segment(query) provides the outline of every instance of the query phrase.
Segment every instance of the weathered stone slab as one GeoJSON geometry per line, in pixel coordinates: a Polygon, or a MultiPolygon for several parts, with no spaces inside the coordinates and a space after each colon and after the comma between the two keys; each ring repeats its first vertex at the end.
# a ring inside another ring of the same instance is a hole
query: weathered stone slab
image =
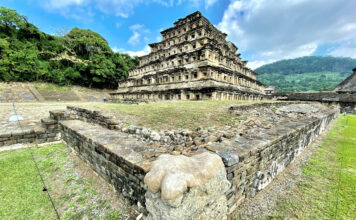
{"type": "Polygon", "coordinates": [[[180,219],[184,220],[189,219],[227,219],[227,207],[226,198],[224,194],[230,187],[230,183],[227,181],[224,166],[220,157],[211,153],[205,152],[191,157],[162,155],[154,162],[151,171],[145,176],[145,182],[148,186],[149,190],[145,195],[146,201],[146,206],[149,213],[147,219],[180,219]],[[189,191],[185,191],[189,188],[189,191]]]}

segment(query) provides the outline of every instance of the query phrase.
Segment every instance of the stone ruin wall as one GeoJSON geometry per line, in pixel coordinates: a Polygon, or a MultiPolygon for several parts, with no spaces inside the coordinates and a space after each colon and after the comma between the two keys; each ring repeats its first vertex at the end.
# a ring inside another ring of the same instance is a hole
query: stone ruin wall
{"type": "MultiPolygon", "coordinates": [[[[115,130],[120,127],[119,123],[95,111],[80,108],[70,107],[68,112],[51,112],[51,119],[57,120],[61,126],[62,137],[79,155],[83,159],[88,162],[99,175],[114,186],[117,191],[138,209],[148,215],[165,215],[165,213],[151,213],[162,209],[164,203],[164,208],[167,213],[178,213],[183,209],[186,216],[203,216],[204,210],[212,210],[211,216],[220,216],[222,211],[224,216],[233,216],[236,209],[247,197],[253,197],[271,182],[275,176],[287,166],[324,130],[331,120],[337,117],[339,113],[339,109],[334,109],[322,114],[316,114],[312,120],[308,119],[284,124],[270,131],[263,136],[247,142],[241,143],[239,147],[247,150],[236,152],[218,148],[209,150],[219,155],[224,165],[224,174],[219,181],[224,181],[224,177],[229,183],[229,188],[212,191],[204,202],[197,206],[194,212],[189,214],[189,205],[201,200],[199,193],[191,190],[183,193],[183,201],[169,205],[172,201],[165,201],[160,194],[149,192],[143,178],[150,170],[131,163],[125,158],[120,157],[89,137],[81,134],[78,130],[72,129],[64,123],[68,117],[95,123],[99,123],[104,127],[115,130]],[[162,204],[159,208],[150,206],[156,204],[162,204]],[[147,199],[151,205],[147,206],[147,199]],[[225,197],[218,196],[219,193],[225,197]]],[[[140,128],[132,128],[125,129],[125,132],[145,137],[145,132],[137,132],[140,128]]],[[[210,182],[197,187],[197,191],[210,187],[210,182]]],[[[239,111],[249,109],[248,105],[241,108],[231,108],[230,111],[239,111]]],[[[272,105],[269,103],[261,103],[260,105],[272,105]]]]}
{"type": "Polygon", "coordinates": [[[249,99],[253,100],[262,98],[264,85],[256,80],[257,74],[245,66],[248,61],[242,61],[239,54],[235,54],[238,49],[233,43],[226,41],[227,35],[216,29],[200,12],[196,12],[174,23],[174,27],[162,31],[162,41],[157,43],[150,44],[151,50],[150,54],[140,57],[140,62],[138,67],[129,71],[129,78],[119,83],[119,87],[117,91],[111,94],[111,102],[121,102],[131,100],[148,101],[171,100],[198,100],[202,99],[225,100],[244,100],[249,99]]]}
{"type": "Polygon", "coordinates": [[[320,133],[324,130],[331,120],[335,119],[340,113],[338,109],[334,109],[323,115],[318,115],[312,120],[308,119],[295,122],[291,122],[281,126],[271,131],[268,136],[262,137],[258,137],[253,141],[247,144],[255,146],[254,149],[239,154],[238,158],[226,157],[230,159],[224,161],[227,174],[227,178],[231,184],[231,188],[226,192],[228,209],[228,213],[232,214],[237,207],[243,202],[246,197],[253,197],[264,188],[300,154],[305,148],[311,144],[314,139],[318,137],[320,133]]]}
{"type": "MultiPolygon", "coordinates": [[[[297,122],[290,122],[283,124],[263,135],[250,140],[238,143],[239,151],[234,151],[234,146],[229,150],[225,148],[219,148],[218,144],[207,151],[219,156],[223,164],[223,174],[219,171],[207,181],[183,193],[180,199],[166,201],[159,192],[151,192],[145,182],[145,177],[150,170],[148,166],[144,166],[131,161],[126,157],[114,152],[106,145],[81,131],[82,126],[75,128],[68,122],[72,119],[89,122],[109,129],[107,135],[117,136],[116,130],[141,138],[141,145],[145,145],[143,140],[150,141],[167,142],[168,145],[185,144],[174,141],[183,138],[173,138],[174,134],[180,137],[178,133],[173,132],[166,135],[153,131],[149,131],[139,127],[127,127],[112,118],[97,111],[74,107],[68,107],[68,111],[50,111],[50,119],[42,119],[42,128],[37,130],[23,133],[3,134],[0,138],[0,146],[15,143],[35,142],[39,143],[55,141],[61,138],[106,181],[112,184],[120,196],[124,197],[128,202],[141,212],[145,213],[149,217],[171,215],[199,218],[205,219],[218,218],[235,215],[234,210],[248,197],[253,197],[271,182],[273,178],[294,160],[326,127],[339,113],[339,109],[332,109],[321,114],[317,114],[311,119],[302,119],[297,122]],[[195,207],[193,211],[188,208],[193,206],[195,207]],[[206,195],[202,192],[210,192],[206,195]],[[206,196],[201,198],[202,193],[206,196]]],[[[248,111],[253,108],[265,106],[270,108],[281,107],[287,103],[258,103],[247,105],[241,105],[228,109],[232,114],[236,111],[248,111]]],[[[150,151],[158,156],[158,161],[164,152],[150,151]]]]}
{"type": "Polygon", "coordinates": [[[277,92],[270,95],[266,95],[265,94],[264,99],[289,101],[304,101],[319,102],[329,104],[336,104],[340,106],[340,108],[341,112],[345,112],[351,114],[356,114],[356,94],[354,93],[341,93],[325,91],[326,92],[299,92],[287,93],[289,92],[281,93],[277,92]]]}
{"type": "Polygon", "coordinates": [[[18,130],[17,132],[5,133],[0,134],[0,147],[5,146],[16,144],[28,143],[32,143],[41,144],[43,143],[59,141],[61,139],[60,134],[60,129],[58,124],[57,121],[49,119],[42,119],[41,122],[41,127],[35,129],[22,131],[23,130],[18,130]]]}
{"type": "Polygon", "coordinates": [[[294,101],[308,101],[325,103],[330,104],[336,104],[340,106],[341,112],[352,114],[356,114],[356,68],[354,68],[352,74],[342,82],[333,89],[333,91],[326,91],[304,92],[275,92],[264,96],[265,99],[275,100],[294,101]]]}
{"type": "Polygon", "coordinates": [[[147,171],[136,165],[131,163],[123,158],[112,152],[98,142],[93,141],[90,136],[86,136],[66,125],[65,121],[60,123],[61,127],[62,138],[67,144],[71,148],[77,153],[79,157],[92,167],[97,174],[113,186],[120,196],[124,197],[129,204],[134,206],[141,212],[145,212],[145,191],[143,179],[147,171]]]}

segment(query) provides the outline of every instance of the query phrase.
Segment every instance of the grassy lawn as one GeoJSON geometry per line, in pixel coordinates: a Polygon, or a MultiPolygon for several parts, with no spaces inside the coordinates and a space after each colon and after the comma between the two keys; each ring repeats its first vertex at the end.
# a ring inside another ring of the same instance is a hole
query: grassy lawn
{"type": "MultiPolygon", "coordinates": [[[[38,148],[33,146],[32,150],[48,188],[62,219],[122,219],[122,212],[116,207],[114,207],[116,203],[105,197],[103,192],[99,189],[102,184],[97,181],[98,177],[86,178],[81,175],[80,164],[69,155],[69,150],[63,144],[38,148]]],[[[15,151],[6,151],[0,153],[0,219],[56,219],[55,213],[45,192],[42,191],[42,185],[40,179],[30,155],[28,148],[15,151]]],[[[111,190],[104,190],[107,194],[111,190]]],[[[112,191],[111,197],[115,198],[112,191]]]]}
{"type": "Polygon", "coordinates": [[[47,83],[35,83],[34,87],[39,90],[47,90],[64,91],[69,91],[71,90],[71,86],[60,86],[55,84],[47,83]]]}
{"type": "MultiPolygon", "coordinates": [[[[27,103],[22,103],[16,104],[17,110],[25,119],[33,119],[38,120],[48,116],[49,110],[65,110],[67,105],[81,107],[103,111],[114,115],[120,120],[129,124],[160,130],[161,129],[194,129],[200,126],[204,128],[213,127],[222,127],[228,125],[233,125],[241,119],[235,115],[228,112],[229,107],[239,104],[243,104],[265,102],[272,102],[270,101],[184,101],[168,101],[166,102],[160,102],[145,104],[121,104],[90,102],[69,102],[65,103],[59,102],[27,103]]],[[[0,118],[7,120],[8,115],[12,113],[12,103],[6,103],[3,105],[4,111],[0,111],[0,118]]]]}
{"type": "Polygon", "coordinates": [[[356,116],[349,115],[347,116],[340,116],[335,126],[324,140],[310,159],[302,167],[303,176],[297,187],[285,198],[280,199],[274,212],[273,219],[356,219],[356,116]],[[343,127],[348,119],[348,127],[343,127]]]}
{"type": "Polygon", "coordinates": [[[238,117],[229,114],[227,110],[230,106],[243,103],[252,103],[252,101],[169,101],[167,102],[161,102],[135,105],[121,104],[91,104],[90,107],[103,110],[104,111],[109,111],[118,117],[118,118],[135,125],[158,129],[175,129],[179,128],[188,129],[194,129],[199,126],[203,127],[211,127],[215,126],[219,127],[234,124],[238,119],[238,117]]]}

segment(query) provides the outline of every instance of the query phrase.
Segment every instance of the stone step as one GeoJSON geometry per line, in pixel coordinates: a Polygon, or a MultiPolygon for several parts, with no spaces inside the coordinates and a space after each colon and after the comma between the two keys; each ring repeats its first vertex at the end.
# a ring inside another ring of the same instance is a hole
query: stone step
{"type": "Polygon", "coordinates": [[[47,101],[81,101],[80,97],[74,92],[72,91],[65,91],[47,90],[37,90],[42,97],[47,101]]]}
{"type": "Polygon", "coordinates": [[[33,102],[37,101],[36,97],[34,96],[26,85],[22,85],[18,83],[12,83],[8,84],[4,83],[0,83],[0,102],[33,102]]]}

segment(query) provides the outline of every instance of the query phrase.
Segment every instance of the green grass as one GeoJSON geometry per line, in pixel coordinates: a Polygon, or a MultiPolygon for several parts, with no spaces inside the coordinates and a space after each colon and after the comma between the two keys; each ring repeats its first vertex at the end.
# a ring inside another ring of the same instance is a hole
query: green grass
{"type": "Polygon", "coordinates": [[[293,218],[302,219],[356,219],[356,115],[349,115],[347,116],[340,116],[335,126],[324,140],[310,159],[302,167],[303,174],[297,188],[292,191],[288,196],[280,199],[272,217],[275,219],[289,219],[293,218]],[[348,119],[348,127],[343,127],[348,119]]]}
{"type": "Polygon", "coordinates": [[[63,91],[70,91],[71,89],[71,87],[69,86],[61,86],[53,84],[47,83],[38,83],[40,84],[35,84],[34,87],[39,90],[46,90],[63,91]]]}
{"type": "MultiPolygon", "coordinates": [[[[80,177],[75,170],[75,162],[68,155],[68,149],[62,144],[39,148],[33,146],[32,150],[48,188],[62,219],[81,219],[85,218],[94,219],[98,219],[97,213],[102,213],[100,219],[121,219],[121,212],[112,208],[109,201],[97,197],[102,193],[92,184],[93,180],[80,177]]],[[[0,152],[0,219],[56,219],[55,213],[45,192],[42,191],[42,185],[40,179],[30,155],[28,149],[20,149],[22,150],[0,152]]]]}
{"type": "Polygon", "coordinates": [[[194,129],[199,126],[204,128],[209,127],[219,127],[227,125],[232,125],[239,120],[237,117],[228,113],[228,108],[234,105],[244,103],[252,103],[252,101],[169,101],[167,102],[161,102],[135,105],[119,104],[94,104],[89,107],[106,111],[114,114],[118,118],[136,125],[157,129],[175,129],[179,128],[188,129],[194,129]]]}
{"type": "MultiPolygon", "coordinates": [[[[12,151],[8,151],[0,153],[0,165],[1,169],[0,176],[0,219],[37,219],[39,215],[44,219],[55,219],[55,214],[46,195],[42,190],[42,185],[33,162],[30,158],[30,153],[26,150],[21,150],[16,152],[12,151]]],[[[50,163],[41,163],[40,168],[44,172],[51,172],[53,168],[50,163]]],[[[36,150],[36,155],[44,153],[48,153],[48,149],[44,148],[36,150]]]]}

